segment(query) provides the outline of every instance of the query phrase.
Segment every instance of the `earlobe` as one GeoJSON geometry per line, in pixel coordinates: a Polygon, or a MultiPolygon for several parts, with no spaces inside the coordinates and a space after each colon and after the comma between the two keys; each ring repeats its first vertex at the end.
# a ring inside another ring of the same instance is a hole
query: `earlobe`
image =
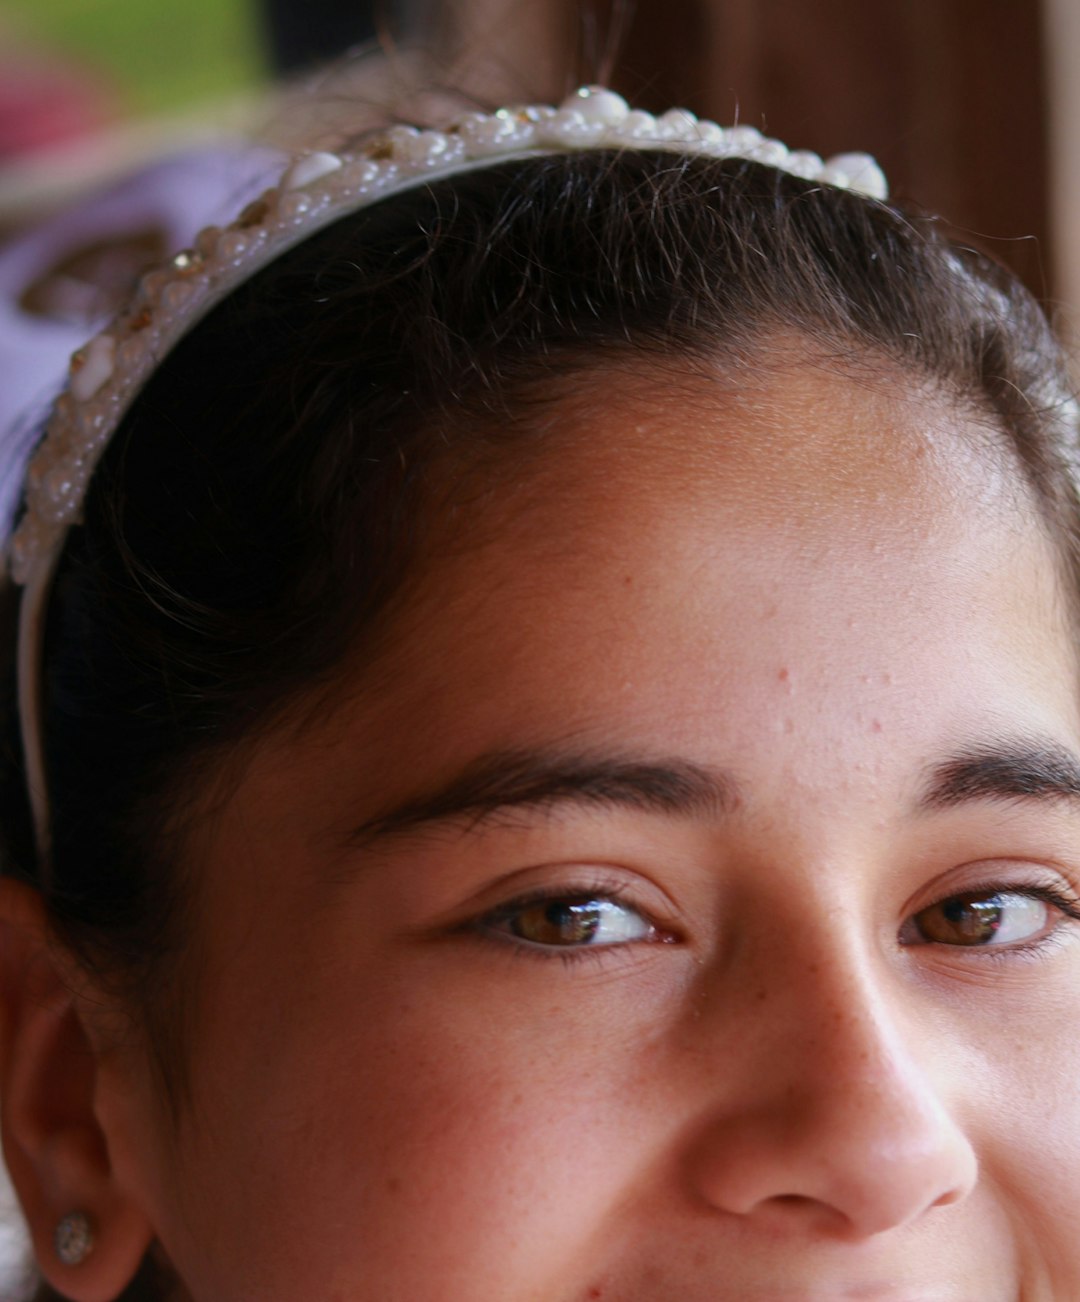
{"type": "Polygon", "coordinates": [[[101,1062],[83,1017],[72,973],[50,935],[39,895],[24,884],[0,879],[0,1126],[6,1163],[29,1226],[40,1271],[54,1288],[74,1302],[107,1302],[118,1297],[136,1273],[153,1239],[148,1219],[118,1183],[111,1159],[111,1137],[101,1124],[96,1106],[101,1062]]]}

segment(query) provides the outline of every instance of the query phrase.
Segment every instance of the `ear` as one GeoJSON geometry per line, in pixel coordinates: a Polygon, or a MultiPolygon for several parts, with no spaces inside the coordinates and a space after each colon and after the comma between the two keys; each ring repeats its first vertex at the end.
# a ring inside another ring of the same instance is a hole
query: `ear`
{"type": "Polygon", "coordinates": [[[110,1154],[112,1137],[99,1119],[98,1096],[101,1083],[101,1052],[86,1018],[87,1000],[79,994],[73,979],[75,970],[51,936],[40,897],[31,888],[9,879],[0,879],[0,1130],[6,1163],[29,1226],[40,1271],[56,1291],[76,1302],[109,1302],[123,1292],[136,1272],[154,1237],[149,1222],[130,1194],[120,1187],[110,1154]],[[79,1212],[89,1218],[94,1244],[81,1263],[66,1265],[58,1257],[54,1235],[64,1215],[79,1212]]]}

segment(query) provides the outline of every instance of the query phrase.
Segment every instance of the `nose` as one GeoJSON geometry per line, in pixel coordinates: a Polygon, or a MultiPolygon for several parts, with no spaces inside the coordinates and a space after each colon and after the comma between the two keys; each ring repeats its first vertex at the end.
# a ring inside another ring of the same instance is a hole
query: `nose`
{"type": "MultiPolygon", "coordinates": [[[[697,1130],[690,1156],[698,1192],[713,1208],[777,1228],[801,1228],[849,1239],[869,1238],[912,1222],[932,1209],[964,1200],[977,1182],[977,1161],[973,1147],[948,1107],[957,1076],[947,1063],[933,1061],[932,1039],[890,1005],[866,972],[824,973],[822,965],[806,964],[800,974],[787,971],[783,991],[773,989],[754,1011],[747,1004],[743,1049],[720,1057],[721,1101],[697,1130]]],[[[722,1037],[730,1049],[733,1026],[722,1037]]]]}

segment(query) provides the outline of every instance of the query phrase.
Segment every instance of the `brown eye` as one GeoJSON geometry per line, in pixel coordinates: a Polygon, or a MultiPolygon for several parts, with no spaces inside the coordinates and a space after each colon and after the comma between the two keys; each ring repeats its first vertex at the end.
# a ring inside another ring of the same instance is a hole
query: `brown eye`
{"type": "Polygon", "coordinates": [[[653,926],[628,905],[609,899],[581,896],[537,901],[507,910],[497,929],[535,945],[549,947],[580,947],[592,945],[612,945],[650,939],[655,935],[653,926]]]}
{"type": "Polygon", "coordinates": [[[930,943],[969,947],[1017,944],[1039,937],[1050,925],[1054,906],[1039,897],[1018,892],[988,892],[983,891],[951,897],[920,911],[912,920],[919,939],[930,943]]]}

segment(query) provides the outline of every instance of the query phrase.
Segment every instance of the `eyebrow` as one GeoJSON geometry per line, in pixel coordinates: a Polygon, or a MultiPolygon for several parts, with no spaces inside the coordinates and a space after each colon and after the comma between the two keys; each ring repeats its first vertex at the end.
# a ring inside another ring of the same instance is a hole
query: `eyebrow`
{"type": "Polygon", "coordinates": [[[512,750],[485,754],[442,786],[388,809],[354,829],[348,840],[354,845],[436,824],[465,819],[478,823],[504,812],[570,805],[588,808],[613,808],[669,816],[714,818],[732,813],[739,804],[738,788],[731,774],[680,759],[645,761],[612,755],[579,755],[541,750],[512,750]]]}
{"type": "MultiPolygon", "coordinates": [[[[347,842],[362,847],[382,838],[410,833],[434,825],[465,821],[474,825],[514,810],[538,811],[559,806],[618,809],[675,817],[715,819],[733,814],[743,801],[732,773],[674,757],[648,761],[616,755],[578,754],[548,749],[495,751],[481,756],[443,784],[380,812],[351,831],[347,842]]],[[[923,813],[953,808],[970,802],[1032,800],[1080,803],[1080,759],[1066,747],[1050,739],[1016,739],[979,745],[958,751],[931,769],[917,804],[923,813]]]]}
{"type": "Polygon", "coordinates": [[[987,744],[961,751],[933,768],[924,787],[919,804],[923,810],[947,809],[969,802],[1031,800],[1080,804],[1080,759],[1068,748],[1053,740],[1037,738],[987,744]]]}

